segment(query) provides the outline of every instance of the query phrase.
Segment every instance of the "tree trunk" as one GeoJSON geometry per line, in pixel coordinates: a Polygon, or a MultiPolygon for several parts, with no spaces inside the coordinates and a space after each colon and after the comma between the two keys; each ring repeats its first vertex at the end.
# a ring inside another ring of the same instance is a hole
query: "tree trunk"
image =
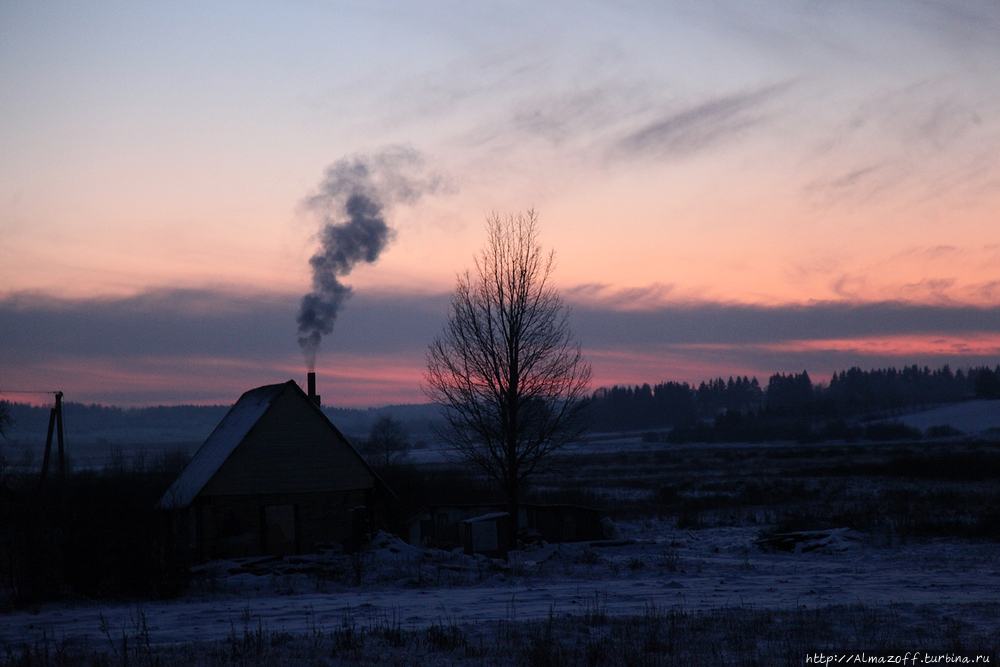
{"type": "Polygon", "coordinates": [[[509,515],[507,537],[507,551],[513,551],[517,549],[517,537],[519,530],[519,490],[515,484],[507,493],[507,510],[509,515]]]}

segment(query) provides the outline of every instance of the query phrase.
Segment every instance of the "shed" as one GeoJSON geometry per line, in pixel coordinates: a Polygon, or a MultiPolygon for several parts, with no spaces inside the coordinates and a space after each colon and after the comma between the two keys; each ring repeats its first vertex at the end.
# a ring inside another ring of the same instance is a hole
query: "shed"
{"type": "Polygon", "coordinates": [[[461,539],[465,555],[482,554],[491,557],[507,557],[508,552],[506,539],[509,528],[509,512],[497,512],[461,521],[460,525],[461,539]]]}
{"type": "MultiPolygon", "coordinates": [[[[519,539],[525,542],[544,540],[551,543],[593,541],[608,539],[602,524],[602,510],[572,505],[557,505],[521,503],[519,507],[519,539]]],[[[505,504],[482,504],[478,505],[448,505],[426,506],[406,520],[408,542],[413,545],[449,550],[466,544],[461,524],[467,520],[506,512],[505,504]]],[[[502,542],[506,544],[507,522],[498,524],[503,531],[502,542]]]]}
{"type": "Polygon", "coordinates": [[[376,488],[386,489],[376,474],[320,409],[318,397],[306,394],[293,380],[284,383],[259,387],[243,393],[158,503],[161,508],[174,511],[189,529],[187,537],[198,559],[292,554],[312,551],[326,544],[339,543],[350,549],[367,531],[372,519],[373,496],[376,488]]]}

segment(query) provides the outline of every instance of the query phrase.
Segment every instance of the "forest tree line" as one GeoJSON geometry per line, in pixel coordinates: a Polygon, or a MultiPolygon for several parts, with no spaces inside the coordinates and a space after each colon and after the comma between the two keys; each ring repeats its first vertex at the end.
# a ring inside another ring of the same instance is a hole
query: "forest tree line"
{"type": "Polygon", "coordinates": [[[829,384],[814,384],[806,371],[789,374],[776,373],[770,377],[765,388],[755,377],[718,378],[692,386],[687,383],[665,382],[654,385],[603,387],[594,392],[589,409],[591,430],[602,432],[647,430],[689,426],[703,420],[716,420],[727,415],[729,420],[756,418],[811,420],[841,420],[853,416],[963,401],[972,398],[1000,399],[1000,365],[993,369],[985,366],[953,371],[946,365],[938,369],[914,366],[866,370],[855,367],[832,375],[829,384]]]}
{"type": "MultiPolygon", "coordinates": [[[[617,386],[597,389],[590,398],[587,417],[590,432],[646,431],[683,427],[688,429],[703,422],[792,419],[802,422],[846,419],[857,416],[956,402],[974,398],[1000,399],[1000,366],[952,370],[946,365],[937,369],[915,366],[866,370],[856,367],[833,374],[828,384],[814,384],[808,372],[771,375],[765,387],[754,377],[717,378],[695,385],[667,381],[655,385],[617,386]]],[[[76,434],[111,428],[170,428],[183,424],[204,439],[221,420],[231,406],[167,406],[128,408],[65,402],[66,420],[76,434]]],[[[413,410],[421,406],[397,406],[366,410],[323,407],[335,424],[357,426],[352,431],[355,440],[364,435],[381,414],[389,414],[405,424],[412,434],[414,425],[422,419],[433,421],[436,413],[413,410]]],[[[0,401],[3,429],[44,435],[49,417],[49,407],[0,401]]]]}

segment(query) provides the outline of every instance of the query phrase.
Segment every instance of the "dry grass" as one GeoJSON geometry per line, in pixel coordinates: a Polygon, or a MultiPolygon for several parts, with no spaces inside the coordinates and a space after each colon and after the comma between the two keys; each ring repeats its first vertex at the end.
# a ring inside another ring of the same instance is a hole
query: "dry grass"
{"type": "MultiPolygon", "coordinates": [[[[917,650],[938,654],[979,654],[995,661],[1000,643],[1000,628],[984,631],[931,607],[857,606],[786,610],[731,608],[701,611],[648,607],[642,615],[613,617],[606,614],[599,595],[582,616],[550,616],[545,620],[522,621],[513,617],[494,623],[462,627],[446,622],[419,629],[403,629],[397,619],[382,618],[361,628],[349,617],[336,629],[315,628],[302,636],[272,631],[247,612],[233,627],[229,638],[216,642],[152,647],[145,638],[143,618],[138,614],[130,627],[107,632],[108,644],[102,647],[77,646],[42,640],[30,646],[3,646],[0,667],[155,667],[172,667],[184,665],[263,667],[291,665],[465,665],[474,666],[525,665],[535,667],[697,665],[803,665],[807,654],[828,653],[903,654],[917,650]]],[[[976,610],[979,617],[997,617],[997,604],[990,610],[976,610]]]]}
{"type": "Polygon", "coordinates": [[[887,540],[936,537],[1000,541],[1000,443],[967,441],[915,443],[716,445],[650,445],[648,449],[564,457],[556,475],[537,479],[533,500],[571,503],[610,508],[614,519],[674,518],[680,528],[757,524],[779,532],[847,527],[887,540]]]}

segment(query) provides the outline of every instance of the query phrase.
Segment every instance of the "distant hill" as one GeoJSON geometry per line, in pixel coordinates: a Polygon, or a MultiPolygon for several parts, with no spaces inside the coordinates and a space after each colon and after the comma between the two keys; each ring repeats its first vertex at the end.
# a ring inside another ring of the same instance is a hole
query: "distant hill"
{"type": "MultiPolygon", "coordinates": [[[[64,406],[65,439],[69,458],[79,466],[100,466],[113,452],[162,451],[182,450],[191,455],[210,434],[230,409],[229,405],[198,406],[188,405],[127,408],[66,402],[64,406]]],[[[412,443],[431,442],[435,440],[429,423],[439,417],[439,408],[431,404],[419,405],[401,405],[362,409],[323,407],[324,412],[350,441],[357,442],[367,437],[373,423],[381,415],[388,414],[399,420],[407,431],[412,443]]],[[[0,441],[0,452],[8,459],[32,459],[36,465],[40,460],[44,449],[50,412],[50,406],[40,407],[19,403],[9,403],[13,426],[6,441],[0,441]]]]}
{"type": "MultiPolygon", "coordinates": [[[[65,402],[63,408],[66,437],[77,443],[109,442],[129,445],[135,441],[160,444],[205,440],[231,406],[162,406],[142,408],[125,408],[65,402]]],[[[45,441],[50,412],[50,406],[39,407],[13,402],[10,406],[10,414],[14,422],[10,435],[11,440],[19,442],[45,441]]]]}
{"type": "Polygon", "coordinates": [[[400,421],[413,443],[420,441],[430,442],[436,440],[430,425],[441,418],[441,409],[435,404],[404,404],[376,408],[358,409],[323,407],[324,411],[337,428],[347,436],[349,440],[355,441],[367,437],[374,422],[380,415],[387,414],[400,421]]]}

